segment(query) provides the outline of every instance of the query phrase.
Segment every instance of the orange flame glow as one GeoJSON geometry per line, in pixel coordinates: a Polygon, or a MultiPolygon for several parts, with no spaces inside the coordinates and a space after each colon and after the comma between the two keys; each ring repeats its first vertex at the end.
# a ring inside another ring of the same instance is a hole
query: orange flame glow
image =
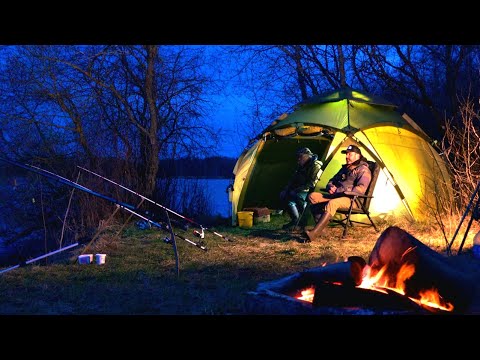
{"type": "MultiPolygon", "coordinates": [[[[405,296],[405,282],[415,274],[415,267],[413,264],[405,263],[400,268],[395,279],[390,279],[388,275],[386,274],[387,266],[384,266],[374,273],[371,267],[367,265],[363,268],[362,281],[357,287],[376,291],[388,294],[387,290],[391,290],[405,296]]],[[[436,308],[447,311],[452,311],[454,307],[451,303],[444,301],[436,289],[425,289],[419,293],[419,298],[413,298],[408,295],[408,298],[421,306],[427,306],[431,308],[436,308]]],[[[301,296],[297,296],[296,298],[304,301],[313,302],[315,291],[315,287],[313,286],[301,291],[301,296]]]]}
{"type": "MultiPolygon", "coordinates": [[[[396,279],[390,279],[385,273],[387,266],[383,266],[376,274],[372,275],[372,270],[370,266],[366,265],[363,271],[362,283],[358,287],[377,291],[387,293],[385,289],[388,289],[396,292],[402,295],[405,295],[405,283],[415,272],[415,268],[413,264],[404,263],[401,267],[397,274],[396,279]]],[[[427,289],[419,293],[420,299],[409,297],[408,298],[418,304],[447,311],[452,311],[454,307],[452,304],[444,301],[436,289],[427,289]]]]}
{"type": "Polygon", "coordinates": [[[310,287],[306,289],[301,291],[301,296],[296,297],[297,299],[306,301],[311,302],[313,302],[314,295],[315,291],[315,287],[310,287]]]}

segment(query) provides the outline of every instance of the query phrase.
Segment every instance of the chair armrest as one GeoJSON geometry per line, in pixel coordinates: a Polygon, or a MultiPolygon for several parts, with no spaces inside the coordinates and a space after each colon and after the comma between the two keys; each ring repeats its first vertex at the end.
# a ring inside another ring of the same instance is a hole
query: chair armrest
{"type": "Polygon", "coordinates": [[[369,196],[355,191],[345,191],[344,194],[348,196],[355,196],[365,198],[373,198],[373,196],[369,196]]]}
{"type": "MultiPolygon", "coordinates": [[[[359,192],[353,191],[346,191],[342,193],[340,194],[339,192],[337,195],[340,196],[343,194],[347,196],[355,196],[363,198],[373,198],[373,196],[369,196],[359,192]]],[[[326,188],[321,188],[323,189],[319,189],[320,192],[329,194],[326,188]]]]}

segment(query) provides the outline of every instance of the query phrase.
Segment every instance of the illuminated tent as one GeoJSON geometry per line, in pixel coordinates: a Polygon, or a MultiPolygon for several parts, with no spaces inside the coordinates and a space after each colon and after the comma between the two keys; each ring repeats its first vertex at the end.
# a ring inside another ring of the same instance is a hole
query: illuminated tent
{"type": "MultiPolygon", "coordinates": [[[[431,219],[445,208],[444,204],[452,202],[451,177],[445,163],[433,146],[428,136],[408,115],[399,113],[396,106],[382,99],[348,88],[341,89],[312,98],[299,104],[291,114],[283,114],[256,137],[242,153],[238,159],[233,171],[234,181],[229,197],[232,205],[232,226],[237,224],[237,212],[250,207],[267,207],[272,210],[281,208],[279,194],[290,178],[296,166],[295,151],[301,147],[309,147],[323,163],[321,176],[316,189],[325,188],[328,181],[340,168],[345,161],[345,155],[340,152],[351,143],[359,146],[366,158],[377,162],[381,168],[375,187],[370,207],[372,217],[405,216],[414,221],[431,219]]],[[[356,215],[359,221],[362,215],[356,215]]]]}

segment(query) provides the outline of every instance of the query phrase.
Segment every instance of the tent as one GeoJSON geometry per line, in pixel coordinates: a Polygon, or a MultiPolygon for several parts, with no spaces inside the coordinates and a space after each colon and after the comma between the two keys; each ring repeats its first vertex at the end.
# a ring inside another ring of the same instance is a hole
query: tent
{"type": "Polygon", "coordinates": [[[232,208],[232,225],[237,225],[237,212],[250,207],[267,207],[272,210],[281,209],[279,193],[288,181],[296,166],[295,151],[300,147],[309,147],[323,163],[321,176],[316,189],[324,188],[329,180],[345,162],[345,155],[340,151],[350,144],[358,145],[366,158],[377,162],[381,168],[370,206],[371,216],[384,218],[402,216],[414,221],[430,219],[436,214],[441,214],[446,204],[453,201],[450,172],[426,133],[406,114],[400,114],[397,107],[385,100],[348,87],[340,89],[311,98],[297,105],[292,113],[282,115],[255,137],[238,158],[233,171],[234,179],[229,196],[232,208]]]}

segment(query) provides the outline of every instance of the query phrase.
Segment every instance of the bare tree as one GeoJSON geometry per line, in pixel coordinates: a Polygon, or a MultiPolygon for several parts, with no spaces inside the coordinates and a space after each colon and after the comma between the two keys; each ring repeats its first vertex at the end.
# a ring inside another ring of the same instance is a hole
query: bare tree
{"type": "MultiPolygon", "coordinates": [[[[432,138],[441,139],[443,134],[445,117],[455,117],[459,112],[458,96],[466,96],[478,88],[479,81],[476,72],[479,62],[479,46],[469,45],[335,45],[309,45],[249,46],[233,49],[238,66],[240,86],[247,86],[246,92],[250,92],[256,108],[264,119],[261,125],[265,126],[281,113],[290,111],[295,104],[313,95],[344,86],[348,86],[383,96],[398,105],[414,117],[432,138]]],[[[252,111],[252,124],[261,123],[256,113],[252,111]]]]}
{"type": "Polygon", "coordinates": [[[258,134],[258,129],[266,126],[282,113],[291,111],[296,104],[312,96],[331,89],[349,85],[348,78],[350,73],[349,64],[352,60],[353,52],[349,46],[337,45],[291,45],[265,46],[254,46],[228,47],[226,51],[227,57],[234,59],[237,71],[233,80],[237,80],[237,86],[252,99],[252,109],[247,115],[249,122],[245,127],[248,132],[247,138],[258,134]]]}
{"type": "MultiPolygon", "coordinates": [[[[72,165],[79,164],[104,174],[150,198],[157,189],[157,176],[162,174],[158,159],[192,155],[203,156],[209,154],[218,144],[216,132],[208,122],[209,103],[207,98],[210,82],[204,72],[205,60],[202,49],[183,46],[113,46],[36,46],[16,46],[4,56],[0,76],[1,96],[0,119],[0,148],[2,153],[20,159],[41,164],[72,179],[76,170],[72,165]]],[[[82,213],[80,222],[93,225],[106,213],[112,211],[101,201],[79,194],[81,206],[71,210],[82,213]]],[[[99,180],[89,179],[91,188],[114,192],[120,197],[120,190],[110,188],[99,180]]],[[[160,203],[172,196],[168,188],[160,192],[160,203]]]]}
{"type": "Polygon", "coordinates": [[[441,146],[444,152],[445,158],[452,172],[455,198],[457,199],[456,204],[460,209],[465,209],[480,180],[480,110],[478,106],[478,101],[474,101],[471,97],[459,100],[460,108],[460,113],[458,118],[451,118],[446,120],[445,125],[446,129],[444,138],[442,140],[441,146]]]}
{"type": "Polygon", "coordinates": [[[374,84],[388,97],[398,104],[409,110],[412,115],[419,120],[433,138],[442,138],[445,117],[454,117],[458,115],[459,111],[457,96],[463,96],[471,92],[471,88],[476,88],[478,76],[471,71],[477,67],[478,46],[464,45],[366,45],[358,49],[359,53],[356,57],[358,61],[355,68],[356,77],[363,83],[368,79],[367,83],[374,84]],[[432,120],[422,122],[422,118],[432,120]]]}

